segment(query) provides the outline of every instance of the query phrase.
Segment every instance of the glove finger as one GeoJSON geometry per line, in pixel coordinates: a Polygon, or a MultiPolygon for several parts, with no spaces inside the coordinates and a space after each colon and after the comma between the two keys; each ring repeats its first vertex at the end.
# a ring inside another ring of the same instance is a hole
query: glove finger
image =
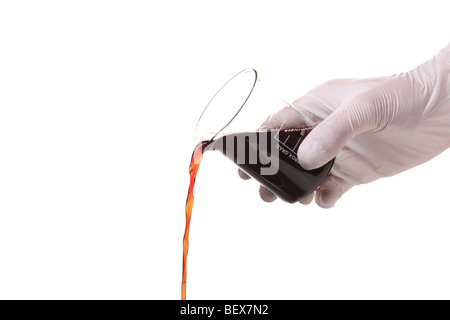
{"type": "Polygon", "coordinates": [[[304,199],[303,199],[298,202],[304,205],[307,205],[311,203],[314,198],[314,191],[313,193],[304,199]]]}
{"type": "Polygon", "coordinates": [[[245,172],[240,169],[238,169],[238,174],[240,178],[244,180],[248,180],[252,178],[251,177],[245,173],[245,172]]]}
{"type": "Polygon", "coordinates": [[[336,80],[330,81],[312,90],[304,99],[297,103],[315,115],[317,119],[323,118],[322,122],[317,125],[299,147],[298,156],[301,166],[308,170],[318,168],[334,158],[349,140],[363,132],[375,130],[385,117],[385,111],[379,106],[396,98],[385,89],[382,96],[376,93],[380,92],[379,87],[389,83],[389,78],[382,77],[378,78],[361,80],[360,79],[336,80]],[[307,104],[315,99],[316,103],[307,104]],[[372,88],[379,88],[373,92],[372,88]]]}
{"type": "Polygon", "coordinates": [[[266,188],[262,186],[260,186],[259,193],[262,200],[269,203],[274,201],[277,199],[276,195],[271,192],[271,191],[266,188]]]}
{"type": "Polygon", "coordinates": [[[315,200],[318,206],[325,208],[329,208],[333,207],[338,200],[345,192],[349,190],[352,186],[340,178],[337,177],[330,174],[324,181],[320,187],[316,191],[315,196],[315,200]]]}
{"type": "Polygon", "coordinates": [[[338,152],[342,149],[347,141],[353,137],[352,127],[348,120],[338,114],[340,110],[340,109],[333,113],[322,122],[316,126],[300,145],[298,151],[298,158],[301,166],[307,170],[311,170],[322,166],[336,156],[338,152]]]}

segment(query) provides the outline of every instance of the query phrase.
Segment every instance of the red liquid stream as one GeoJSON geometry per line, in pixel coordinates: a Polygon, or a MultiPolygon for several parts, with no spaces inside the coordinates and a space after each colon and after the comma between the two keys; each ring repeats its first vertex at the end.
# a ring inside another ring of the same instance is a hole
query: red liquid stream
{"type": "Polygon", "coordinates": [[[201,161],[203,157],[204,150],[206,146],[210,142],[203,141],[198,144],[194,150],[191,160],[190,167],[189,166],[190,182],[186,204],[186,221],[185,232],[183,240],[183,261],[182,284],[182,294],[181,299],[186,301],[186,290],[187,262],[187,258],[189,243],[189,233],[190,223],[194,199],[193,191],[196,177],[201,161]]]}
{"type": "MultiPolygon", "coordinates": [[[[233,156],[235,152],[228,154],[224,153],[225,139],[234,139],[241,134],[245,136],[249,133],[235,133],[226,135],[214,141],[202,141],[195,148],[193,152],[189,169],[190,181],[186,203],[186,223],[183,241],[183,262],[182,285],[182,300],[186,300],[186,294],[187,258],[189,243],[189,231],[194,199],[193,191],[196,177],[204,152],[208,150],[222,150],[221,152],[262,185],[266,186],[279,197],[284,200],[291,203],[297,202],[313,192],[322,182],[328,174],[333,164],[334,159],[322,167],[317,169],[307,171],[299,166],[297,161],[292,159],[290,154],[289,156],[280,150],[296,149],[301,142],[313,128],[288,129],[284,129],[277,132],[278,140],[271,136],[271,132],[256,132],[257,136],[268,135],[272,145],[278,143],[281,147],[278,153],[279,167],[276,175],[271,175],[263,176],[259,174],[260,169],[264,164],[258,160],[256,164],[246,163],[237,163],[233,156]]],[[[259,142],[257,147],[248,142],[245,150],[246,154],[252,152],[257,152],[259,146],[259,142]]]]}

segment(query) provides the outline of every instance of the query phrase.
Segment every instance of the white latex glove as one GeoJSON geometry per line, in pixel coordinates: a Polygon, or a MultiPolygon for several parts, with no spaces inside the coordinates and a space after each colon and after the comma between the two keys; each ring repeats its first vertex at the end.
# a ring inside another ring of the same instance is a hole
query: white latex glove
{"type": "MultiPolygon", "coordinates": [[[[450,146],[450,44],[436,56],[427,62],[408,72],[392,76],[369,79],[350,79],[329,81],[317,87],[294,102],[294,107],[309,112],[312,119],[317,122],[323,121],[307,136],[298,151],[298,158],[302,166],[306,169],[318,168],[336,156],[336,160],[330,174],[315,193],[315,199],[318,205],[324,208],[331,208],[341,196],[353,186],[370,182],[380,178],[394,175],[430,160],[450,146]]],[[[260,194],[264,201],[272,201],[277,198],[268,189],[260,188],[260,194]]],[[[276,118],[288,117],[283,110],[276,114],[276,118]]],[[[313,195],[301,202],[310,203],[313,195]]],[[[241,172],[241,177],[246,178],[245,174],[241,172]]]]}

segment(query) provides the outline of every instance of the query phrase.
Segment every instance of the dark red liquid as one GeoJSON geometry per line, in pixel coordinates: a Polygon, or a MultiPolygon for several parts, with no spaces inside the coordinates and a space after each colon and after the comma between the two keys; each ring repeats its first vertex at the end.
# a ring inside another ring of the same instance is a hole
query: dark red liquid
{"type": "Polygon", "coordinates": [[[196,177],[204,152],[210,150],[218,150],[235,163],[244,171],[279,197],[284,200],[291,203],[302,200],[313,192],[323,181],[331,169],[334,159],[320,168],[313,170],[305,170],[298,163],[296,153],[299,145],[313,128],[303,128],[301,129],[289,129],[228,134],[214,141],[201,141],[194,150],[189,168],[190,182],[186,204],[186,223],[183,243],[182,301],[186,299],[187,258],[189,243],[189,231],[194,198],[193,191],[196,177]],[[278,156],[278,169],[276,173],[271,175],[261,175],[261,169],[270,167],[270,160],[278,156]],[[244,141],[243,147],[239,150],[237,140],[244,141]],[[257,155],[256,159],[251,159],[251,154],[257,155]],[[262,141],[267,141],[264,148],[262,141]],[[239,154],[238,150],[243,151],[239,154]]]}
{"type": "Polygon", "coordinates": [[[297,157],[297,151],[299,146],[312,129],[312,128],[273,130],[254,132],[235,133],[226,135],[214,141],[207,148],[221,151],[227,157],[234,162],[245,172],[283,200],[292,203],[302,200],[312,193],[319,186],[329,173],[333,164],[334,159],[323,166],[313,170],[305,170],[299,165],[297,157]],[[268,161],[274,157],[278,157],[278,170],[275,174],[269,175],[261,175],[261,168],[269,168],[268,161]],[[245,142],[245,146],[240,149],[241,153],[237,152],[239,139],[245,142]],[[249,158],[249,154],[258,154],[257,160],[252,162],[249,158]],[[261,138],[268,142],[263,148],[260,143],[261,138]],[[227,150],[227,145],[232,146],[235,150],[227,150]],[[275,150],[275,154],[271,153],[275,150]]]}

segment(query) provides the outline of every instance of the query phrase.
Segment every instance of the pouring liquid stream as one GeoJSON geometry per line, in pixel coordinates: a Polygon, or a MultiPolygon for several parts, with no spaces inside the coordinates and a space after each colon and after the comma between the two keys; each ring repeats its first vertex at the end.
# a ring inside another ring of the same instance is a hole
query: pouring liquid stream
{"type": "Polygon", "coordinates": [[[296,151],[303,140],[311,131],[311,127],[284,129],[251,132],[229,133],[215,140],[203,141],[197,144],[193,152],[189,169],[190,181],[186,203],[186,222],[183,245],[182,300],[186,300],[187,259],[189,243],[189,231],[194,199],[194,185],[199,166],[205,152],[211,150],[219,150],[239,167],[261,184],[268,188],[280,198],[290,203],[294,203],[303,199],[313,192],[330,172],[334,159],[320,168],[307,171],[300,166],[296,157],[296,151]],[[272,146],[276,147],[273,156],[278,158],[278,170],[276,174],[270,175],[260,175],[261,168],[266,167],[268,158],[264,158],[272,146]],[[240,140],[245,141],[244,155],[245,161],[241,162],[237,161],[237,148],[236,144],[230,150],[226,150],[227,142],[240,140]],[[256,162],[248,161],[249,155],[253,152],[259,153],[256,162]],[[249,139],[245,140],[247,135],[256,135],[255,143],[249,139]],[[260,139],[268,141],[267,146],[263,148],[260,144],[260,139]]]}
{"type": "Polygon", "coordinates": [[[194,199],[194,193],[193,195],[195,181],[198,170],[203,157],[204,152],[206,147],[212,141],[202,141],[196,146],[192,155],[191,162],[189,167],[190,181],[186,203],[186,223],[184,236],[183,241],[183,254],[182,289],[182,295],[181,299],[186,301],[186,288],[187,266],[187,258],[189,243],[189,236],[190,224],[194,199]]]}

